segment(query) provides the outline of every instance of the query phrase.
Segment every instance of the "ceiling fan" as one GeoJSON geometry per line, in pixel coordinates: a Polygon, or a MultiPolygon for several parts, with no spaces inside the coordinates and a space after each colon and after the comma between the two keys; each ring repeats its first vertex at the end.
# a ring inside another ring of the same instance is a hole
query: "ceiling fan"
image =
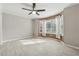
{"type": "Polygon", "coordinates": [[[32,11],[27,15],[34,14],[41,15],[37,12],[41,12],[46,10],[44,9],[35,10],[36,4],[37,3],[32,3],[33,7],[32,5],[32,10],[30,9],[22,8],[23,10],[32,11]]]}

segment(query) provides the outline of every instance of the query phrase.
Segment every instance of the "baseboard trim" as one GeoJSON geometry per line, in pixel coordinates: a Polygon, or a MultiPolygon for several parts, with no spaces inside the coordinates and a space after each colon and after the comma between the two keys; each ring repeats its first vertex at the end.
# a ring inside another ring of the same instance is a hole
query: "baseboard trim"
{"type": "Polygon", "coordinates": [[[9,40],[2,41],[1,45],[2,44],[3,44],[7,42],[15,41],[16,40],[27,39],[32,37],[34,36],[29,36],[29,37],[17,38],[9,40]]]}
{"type": "Polygon", "coordinates": [[[66,46],[76,49],[79,49],[79,47],[78,47],[65,43],[66,46]]]}
{"type": "MultiPolygon", "coordinates": [[[[8,40],[2,41],[2,44],[8,42],[17,40],[21,40],[19,39],[10,39],[12,40],[8,40]]],[[[22,39],[23,39],[23,38],[22,37],[22,39]]]]}

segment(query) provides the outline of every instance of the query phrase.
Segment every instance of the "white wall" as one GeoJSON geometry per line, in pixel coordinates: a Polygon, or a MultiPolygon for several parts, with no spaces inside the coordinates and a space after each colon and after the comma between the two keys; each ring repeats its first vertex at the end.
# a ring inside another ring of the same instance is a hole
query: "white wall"
{"type": "Polygon", "coordinates": [[[79,4],[72,6],[64,9],[64,32],[65,30],[64,35],[64,42],[71,45],[78,47],[79,47],[79,4]]]}
{"type": "Polygon", "coordinates": [[[15,39],[28,38],[32,35],[32,23],[31,19],[30,19],[26,16],[28,18],[23,18],[18,16],[5,13],[3,13],[2,16],[3,20],[2,25],[3,23],[3,41],[15,39]]]}
{"type": "Polygon", "coordinates": [[[0,6],[0,44],[2,40],[2,9],[1,11],[2,7],[1,9],[1,3],[0,6]]]}
{"type": "Polygon", "coordinates": [[[34,37],[38,37],[39,27],[39,20],[33,20],[33,31],[34,37]]]}

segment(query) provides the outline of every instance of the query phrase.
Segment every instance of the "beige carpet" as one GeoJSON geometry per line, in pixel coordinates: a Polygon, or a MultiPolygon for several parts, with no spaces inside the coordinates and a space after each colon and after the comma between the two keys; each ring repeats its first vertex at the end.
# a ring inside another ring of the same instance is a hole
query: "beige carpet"
{"type": "Polygon", "coordinates": [[[74,56],[79,55],[79,50],[73,49],[68,47],[64,45],[64,43],[55,39],[45,38],[31,38],[29,39],[17,40],[4,43],[3,45],[0,45],[0,55],[3,56],[74,56]]]}

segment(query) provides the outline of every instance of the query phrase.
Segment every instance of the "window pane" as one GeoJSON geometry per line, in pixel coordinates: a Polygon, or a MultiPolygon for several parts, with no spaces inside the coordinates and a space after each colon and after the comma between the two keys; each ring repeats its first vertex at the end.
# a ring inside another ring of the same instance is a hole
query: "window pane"
{"type": "Polygon", "coordinates": [[[50,32],[51,30],[51,22],[47,22],[46,25],[46,32],[50,32]]]}
{"type": "Polygon", "coordinates": [[[55,33],[56,31],[56,25],[54,21],[52,24],[52,33],[55,33]]]}

